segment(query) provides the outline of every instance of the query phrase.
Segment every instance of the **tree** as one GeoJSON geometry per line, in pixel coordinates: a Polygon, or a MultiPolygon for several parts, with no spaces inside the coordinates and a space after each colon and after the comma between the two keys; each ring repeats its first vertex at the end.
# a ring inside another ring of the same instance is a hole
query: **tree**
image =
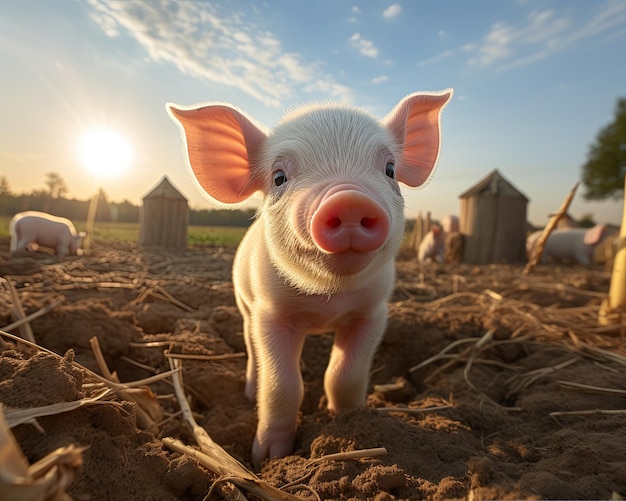
{"type": "Polygon", "coordinates": [[[593,199],[597,200],[612,197],[616,199],[624,196],[624,177],[626,173],[626,98],[620,98],[617,103],[614,121],[602,129],[596,137],[596,141],[590,147],[586,163],[582,166],[582,182],[586,189],[583,197],[589,200],[593,199]]]}
{"type": "Polygon", "coordinates": [[[51,198],[60,198],[69,191],[65,182],[60,175],[54,172],[50,172],[46,174],[45,184],[48,188],[48,193],[51,198]]]}
{"type": "Polygon", "coordinates": [[[6,196],[11,195],[11,190],[9,182],[6,176],[0,176],[0,196],[6,196]]]}

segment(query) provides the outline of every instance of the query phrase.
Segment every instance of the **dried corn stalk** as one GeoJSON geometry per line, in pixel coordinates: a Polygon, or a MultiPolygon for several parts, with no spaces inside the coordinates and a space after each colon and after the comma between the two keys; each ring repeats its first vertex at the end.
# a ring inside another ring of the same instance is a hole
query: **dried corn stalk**
{"type": "MultiPolygon", "coordinates": [[[[610,325],[623,324],[626,319],[625,312],[626,314],[626,203],[624,206],[619,238],[619,244],[615,255],[608,298],[604,299],[600,307],[598,320],[601,325],[610,325]]],[[[626,185],[626,175],[625,177],[625,187],[626,185]]]]}
{"type": "Polygon", "coordinates": [[[524,269],[523,273],[526,274],[530,273],[534,267],[539,261],[543,252],[545,245],[550,234],[557,224],[559,220],[567,211],[573,199],[579,184],[580,183],[576,183],[562,204],[558,212],[553,215],[539,238],[535,243],[530,253],[527,265],[524,269]]]}

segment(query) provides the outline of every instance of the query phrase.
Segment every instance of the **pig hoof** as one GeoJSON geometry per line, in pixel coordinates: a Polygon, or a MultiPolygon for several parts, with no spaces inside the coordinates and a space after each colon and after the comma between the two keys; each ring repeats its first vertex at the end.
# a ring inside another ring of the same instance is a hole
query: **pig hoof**
{"type": "Polygon", "coordinates": [[[295,428],[283,431],[273,431],[262,434],[257,433],[255,437],[252,449],[252,462],[255,468],[258,470],[262,461],[268,458],[277,458],[286,456],[292,453],[295,440],[295,428]]]}

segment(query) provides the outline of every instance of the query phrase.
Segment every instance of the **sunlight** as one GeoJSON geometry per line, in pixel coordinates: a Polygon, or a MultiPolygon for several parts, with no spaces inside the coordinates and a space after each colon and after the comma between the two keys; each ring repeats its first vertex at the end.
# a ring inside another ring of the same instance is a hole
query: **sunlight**
{"type": "Polygon", "coordinates": [[[118,175],[124,171],[130,163],[131,159],[131,148],[126,138],[122,135],[112,130],[102,129],[93,129],[84,134],[80,143],[80,155],[83,165],[95,175],[101,177],[110,177],[118,175]]]}

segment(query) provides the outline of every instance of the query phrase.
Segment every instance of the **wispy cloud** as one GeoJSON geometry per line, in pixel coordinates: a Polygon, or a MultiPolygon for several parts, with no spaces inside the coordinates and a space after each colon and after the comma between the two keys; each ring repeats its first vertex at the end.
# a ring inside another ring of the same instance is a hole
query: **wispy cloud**
{"type": "Polygon", "coordinates": [[[357,23],[359,19],[358,18],[357,16],[360,16],[361,12],[361,11],[358,6],[357,7],[356,5],[351,8],[352,16],[348,18],[348,22],[352,24],[353,24],[357,23]]]}
{"type": "Polygon", "coordinates": [[[150,59],[155,62],[173,64],[184,74],[222,84],[234,86],[267,105],[279,107],[284,99],[294,95],[297,90],[322,94],[332,98],[349,99],[351,93],[349,88],[335,81],[331,74],[324,73],[322,63],[318,61],[306,61],[300,53],[285,51],[279,38],[248,20],[243,12],[235,12],[230,8],[223,8],[208,2],[179,2],[168,0],[161,2],[148,2],[141,0],[129,0],[122,2],[108,2],[104,0],[88,0],[93,8],[93,17],[107,35],[113,37],[123,35],[131,36],[145,49],[150,59]]]}
{"type": "Polygon", "coordinates": [[[626,34],[624,30],[626,23],[626,2],[610,0],[599,6],[591,17],[582,13],[577,20],[571,10],[561,13],[551,10],[532,11],[518,23],[496,22],[479,43],[466,45],[464,49],[471,54],[468,64],[478,67],[494,67],[500,71],[529,64],[546,58],[556,53],[567,50],[580,41],[593,37],[612,37],[626,34]]]}
{"type": "Polygon", "coordinates": [[[588,13],[575,13],[571,8],[561,13],[553,9],[545,10],[534,10],[516,23],[501,21],[494,23],[490,29],[480,40],[468,42],[458,48],[448,49],[419,62],[419,66],[434,64],[453,56],[462,55],[467,58],[467,65],[479,68],[493,68],[498,72],[530,64],[549,57],[556,53],[568,50],[581,41],[596,37],[610,39],[626,37],[626,2],[619,0],[608,0],[601,4],[590,4],[596,6],[595,11],[590,17],[588,13]]]}
{"type": "Polygon", "coordinates": [[[478,45],[474,53],[468,61],[470,65],[481,67],[504,64],[509,65],[515,62],[524,59],[529,62],[543,58],[563,44],[563,36],[572,28],[572,21],[566,17],[559,17],[553,10],[533,11],[521,22],[515,25],[511,25],[505,22],[496,22],[478,45]]]}
{"type": "Polygon", "coordinates": [[[446,50],[432,57],[422,60],[418,62],[418,66],[424,66],[432,64],[439,62],[444,59],[451,57],[455,54],[455,50],[446,50]]]}
{"type": "Polygon", "coordinates": [[[376,85],[384,83],[388,81],[389,81],[389,77],[386,75],[381,75],[379,76],[374,78],[370,80],[370,83],[374,85],[376,85]]]}
{"type": "Polygon", "coordinates": [[[383,12],[383,17],[387,19],[391,19],[396,17],[402,13],[402,9],[401,5],[396,3],[397,4],[393,4],[386,8],[383,12]]]}
{"type": "Polygon", "coordinates": [[[372,41],[363,38],[360,33],[356,33],[351,36],[349,40],[352,46],[358,50],[361,54],[367,57],[374,58],[378,58],[379,52],[372,41]]]}

